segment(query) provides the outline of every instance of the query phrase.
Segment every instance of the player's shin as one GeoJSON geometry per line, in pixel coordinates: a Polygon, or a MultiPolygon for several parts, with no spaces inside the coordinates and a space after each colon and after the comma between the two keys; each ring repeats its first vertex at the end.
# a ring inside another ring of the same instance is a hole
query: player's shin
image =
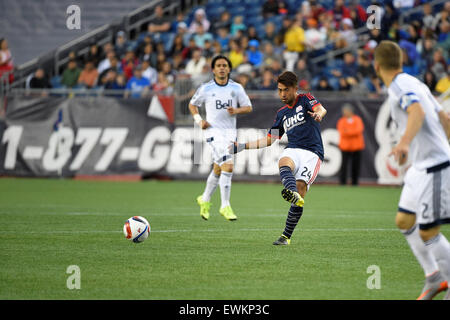
{"type": "Polygon", "coordinates": [[[431,251],[426,248],[425,244],[419,234],[418,225],[414,225],[414,226],[407,230],[403,229],[400,230],[405,237],[412,251],[417,259],[419,263],[422,267],[426,277],[432,274],[438,270],[438,266],[436,260],[431,251]]]}
{"type": "Polygon", "coordinates": [[[425,242],[426,247],[431,250],[435,258],[441,272],[448,282],[450,282],[450,245],[448,241],[442,233],[439,233],[438,235],[431,239],[425,242]]]}
{"type": "Polygon", "coordinates": [[[300,207],[295,205],[291,205],[288,214],[286,221],[285,230],[284,228],[283,234],[286,238],[290,239],[294,230],[298,223],[303,213],[303,207],[300,207]]]}
{"type": "Polygon", "coordinates": [[[219,176],[215,174],[214,170],[212,170],[207,179],[206,186],[204,192],[202,196],[202,200],[206,202],[209,202],[211,197],[215,191],[219,183],[219,176]]]}
{"type": "Polygon", "coordinates": [[[233,173],[232,172],[228,172],[222,171],[221,175],[219,179],[219,183],[221,194],[221,208],[225,207],[230,206],[231,186],[232,182],[232,177],[233,173]]]}

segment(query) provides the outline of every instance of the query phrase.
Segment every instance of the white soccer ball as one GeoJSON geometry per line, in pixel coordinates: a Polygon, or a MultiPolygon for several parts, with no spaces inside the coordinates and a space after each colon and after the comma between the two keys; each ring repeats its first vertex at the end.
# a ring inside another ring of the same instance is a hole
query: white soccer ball
{"type": "Polygon", "coordinates": [[[150,234],[151,228],[149,223],[144,217],[140,216],[133,216],[126,221],[123,227],[123,231],[126,238],[136,243],[140,243],[146,240],[150,234]]]}

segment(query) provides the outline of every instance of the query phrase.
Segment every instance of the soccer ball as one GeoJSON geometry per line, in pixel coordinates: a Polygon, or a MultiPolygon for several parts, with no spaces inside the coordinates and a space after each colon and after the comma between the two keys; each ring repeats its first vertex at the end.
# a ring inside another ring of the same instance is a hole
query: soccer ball
{"type": "Polygon", "coordinates": [[[140,216],[133,216],[126,221],[123,227],[123,231],[126,238],[136,243],[140,243],[144,241],[148,238],[151,228],[149,223],[144,217],[140,216]]]}

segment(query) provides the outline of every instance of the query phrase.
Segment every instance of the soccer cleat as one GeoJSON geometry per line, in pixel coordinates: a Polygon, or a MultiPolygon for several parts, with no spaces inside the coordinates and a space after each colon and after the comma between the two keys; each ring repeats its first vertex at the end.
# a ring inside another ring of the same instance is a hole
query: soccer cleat
{"type": "Polygon", "coordinates": [[[289,245],[291,240],[284,235],[281,235],[277,240],[273,242],[273,245],[289,245]]]}
{"type": "Polygon", "coordinates": [[[283,198],[284,199],[289,202],[297,206],[302,207],[304,204],[304,200],[301,195],[297,192],[284,188],[281,193],[283,198]]]}
{"type": "Polygon", "coordinates": [[[197,197],[197,202],[200,207],[200,213],[201,217],[205,220],[208,220],[210,215],[209,210],[210,210],[211,202],[207,202],[202,200],[202,195],[201,195],[197,197]]]}
{"type": "Polygon", "coordinates": [[[440,271],[436,271],[436,272],[426,278],[424,287],[421,294],[417,299],[418,300],[431,300],[439,293],[446,290],[448,288],[448,284],[441,274],[440,271]]]}
{"type": "Polygon", "coordinates": [[[234,221],[237,220],[237,216],[234,213],[231,207],[232,206],[227,206],[223,208],[222,208],[219,210],[220,214],[226,218],[226,219],[230,221],[234,221]]]}

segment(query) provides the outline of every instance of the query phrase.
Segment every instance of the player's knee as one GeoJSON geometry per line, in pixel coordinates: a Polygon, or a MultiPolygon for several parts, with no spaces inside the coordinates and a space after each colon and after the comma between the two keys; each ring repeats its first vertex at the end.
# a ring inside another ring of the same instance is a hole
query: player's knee
{"type": "Polygon", "coordinates": [[[226,163],[224,164],[220,167],[221,171],[228,172],[233,172],[233,168],[234,168],[232,163],[226,163]]]}
{"type": "Polygon", "coordinates": [[[216,176],[220,176],[221,172],[221,167],[215,164],[213,168],[213,171],[216,176]]]}
{"type": "Polygon", "coordinates": [[[414,226],[415,222],[415,215],[413,214],[407,214],[402,212],[398,212],[395,219],[396,226],[401,230],[408,230],[410,229],[414,226]]]}
{"type": "Polygon", "coordinates": [[[437,236],[438,235],[440,231],[440,227],[438,226],[428,229],[420,229],[419,231],[420,237],[421,237],[423,241],[427,241],[437,236]]]}

